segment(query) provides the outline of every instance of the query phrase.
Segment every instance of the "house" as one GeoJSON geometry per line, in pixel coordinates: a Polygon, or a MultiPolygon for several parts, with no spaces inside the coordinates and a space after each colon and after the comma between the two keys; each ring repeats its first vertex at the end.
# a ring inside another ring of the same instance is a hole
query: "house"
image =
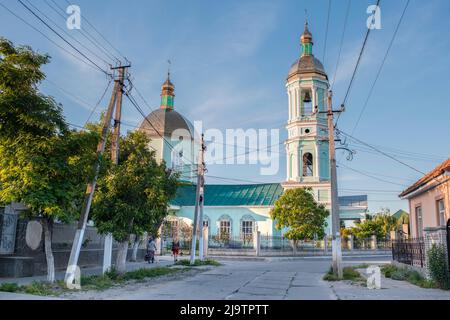
{"type": "Polygon", "coordinates": [[[411,236],[414,238],[421,238],[424,234],[423,232],[424,228],[444,226],[450,227],[450,157],[405,190],[398,196],[409,201],[410,215],[410,222],[411,236]]]}

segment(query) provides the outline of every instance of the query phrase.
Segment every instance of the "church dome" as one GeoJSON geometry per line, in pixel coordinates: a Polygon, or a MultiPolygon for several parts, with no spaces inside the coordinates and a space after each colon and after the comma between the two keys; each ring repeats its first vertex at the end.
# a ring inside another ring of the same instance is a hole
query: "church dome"
{"type": "Polygon", "coordinates": [[[316,58],[312,55],[304,55],[295,61],[292,65],[289,71],[288,78],[294,75],[306,73],[317,73],[327,77],[323,64],[316,58]]]}
{"type": "Polygon", "coordinates": [[[188,120],[175,110],[168,108],[160,108],[150,113],[142,123],[139,130],[144,131],[148,137],[152,139],[156,139],[161,138],[161,134],[166,137],[171,137],[174,132],[179,129],[183,129],[189,132],[191,138],[194,138],[194,128],[190,121],[188,120]]]}
{"type": "Polygon", "coordinates": [[[311,33],[308,27],[308,23],[306,20],[304,31],[302,34],[300,39],[302,51],[301,57],[296,60],[292,65],[289,71],[288,75],[288,79],[296,75],[315,73],[323,76],[328,80],[323,64],[316,58],[314,56],[312,52],[313,42],[313,38],[311,33]]]}

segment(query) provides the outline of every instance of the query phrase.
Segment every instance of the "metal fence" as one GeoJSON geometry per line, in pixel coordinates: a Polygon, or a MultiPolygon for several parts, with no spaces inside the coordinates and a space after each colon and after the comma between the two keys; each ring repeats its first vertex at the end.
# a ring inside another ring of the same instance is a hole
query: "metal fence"
{"type": "Polygon", "coordinates": [[[245,236],[241,236],[219,235],[210,235],[208,240],[208,244],[209,248],[213,248],[213,249],[217,248],[238,249],[254,249],[253,239],[253,235],[245,236]]]}
{"type": "Polygon", "coordinates": [[[296,251],[301,252],[318,252],[323,250],[323,240],[299,240],[295,242],[283,236],[279,236],[261,235],[261,242],[260,247],[262,251],[294,251],[294,246],[296,251]]]}
{"type": "Polygon", "coordinates": [[[400,240],[392,241],[392,252],[393,260],[406,264],[423,268],[425,263],[425,247],[424,243],[423,238],[418,238],[414,239],[404,239],[400,240]]]}

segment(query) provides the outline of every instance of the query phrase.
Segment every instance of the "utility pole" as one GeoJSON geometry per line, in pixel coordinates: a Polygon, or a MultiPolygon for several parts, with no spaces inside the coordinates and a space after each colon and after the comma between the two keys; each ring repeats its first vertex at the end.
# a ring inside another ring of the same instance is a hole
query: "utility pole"
{"type": "MultiPolygon", "coordinates": [[[[126,69],[131,66],[120,66],[111,69],[116,70],[117,68],[119,73],[117,82],[118,84],[118,89],[116,92],[116,105],[114,119],[114,125],[111,144],[111,158],[113,165],[118,165],[119,159],[119,150],[120,128],[122,108],[122,104],[124,88],[125,74],[126,69]]],[[[103,274],[111,269],[112,261],[112,253],[113,239],[112,234],[109,233],[105,236],[104,245],[103,274]]]]}
{"type": "Polygon", "coordinates": [[[340,222],[339,211],[338,192],[337,177],[336,162],[335,151],[334,128],[333,112],[341,112],[344,110],[334,111],[332,109],[332,93],[331,89],[328,93],[328,97],[327,101],[328,107],[327,113],[328,123],[329,145],[330,169],[331,195],[331,204],[332,226],[332,265],[333,273],[342,279],[342,256],[340,232],[340,222]]]}
{"type": "Polygon", "coordinates": [[[204,259],[204,251],[203,253],[204,247],[203,219],[204,197],[204,184],[205,180],[204,178],[204,174],[206,171],[204,160],[204,151],[206,151],[206,147],[204,143],[204,136],[202,133],[201,142],[201,167],[200,166],[201,172],[201,182],[199,202],[199,231],[200,229],[199,238],[199,258],[202,262],[204,259]]]}
{"type": "MultiPolygon", "coordinates": [[[[79,220],[73,243],[65,276],[65,282],[68,287],[72,285],[77,271],[77,265],[87,223],[91,205],[95,190],[99,173],[101,160],[104,153],[108,135],[113,112],[117,101],[120,86],[120,81],[116,80],[112,93],[108,108],[103,120],[102,127],[101,137],[97,147],[97,160],[93,167],[94,176],[91,182],[88,183],[85,194],[85,198],[79,220]]],[[[117,69],[122,70],[131,66],[122,66],[117,69]]]]}
{"type": "MultiPolygon", "coordinates": [[[[204,142],[204,136],[202,133],[201,143],[201,147],[199,151],[198,160],[197,180],[196,193],[196,198],[194,215],[194,219],[192,239],[191,248],[190,263],[192,266],[195,262],[196,250],[197,232],[199,225],[204,225],[201,220],[199,224],[199,212],[200,202],[203,202],[202,196],[204,183],[204,153],[205,149],[204,142]]],[[[200,233],[200,239],[202,236],[200,233]]]]}

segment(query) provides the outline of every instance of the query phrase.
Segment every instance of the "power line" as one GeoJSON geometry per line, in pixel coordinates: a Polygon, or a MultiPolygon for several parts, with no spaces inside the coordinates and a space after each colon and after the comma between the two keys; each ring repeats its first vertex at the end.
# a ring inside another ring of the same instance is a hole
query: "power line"
{"type": "Polygon", "coordinates": [[[341,37],[339,51],[337,60],[335,70],[333,77],[331,88],[333,88],[335,83],[336,77],[338,71],[338,67],[340,63],[341,54],[344,40],[344,35],[345,37],[347,23],[348,21],[349,13],[351,5],[351,0],[348,0],[348,1],[344,23],[343,31],[341,37]]]}
{"type": "MultiPolygon", "coordinates": [[[[368,29],[365,36],[362,47],[357,60],[350,82],[346,91],[342,105],[344,105],[345,106],[351,90],[357,71],[359,67],[362,56],[365,50],[368,39],[371,32],[371,28],[368,28],[368,29]]],[[[337,118],[336,121],[335,127],[336,127],[340,117],[341,113],[339,113],[337,118]]],[[[376,8],[377,6],[378,8],[381,0],[377,0],[376,8]]],[[[375,19],[375,16],[372,18],[375,19]]]]}
{"type": "Polygon", "coordinates": [[[349,167],[341,163],[339,166],[339,167],[343,167],[347,169],[355,172],[370,178],[377,180],[381,182],[387,183],[400,186],[403,187],[405,187],[405,185],[383,179],[380,178],[363,172],[359,170],[349,167]]]}
{"type": "MultiPolygon", "coordinates": [[[[86,21],[91,28],[104,40],[107,44],[121,56],[123,57],[125,61],[129,61],[128,60],[110,41],[100,32],[98,30],[89,20],[85,15],[82,15],[83,19],[83,21],[86,21]]],[[[69,5],[73,5],[67,0],[64,1],[69,5]]]]}
{"type": "Polygon", "coordinates": [[[21,0],[16,0],[33,15],[42,23],[60,38],[73,49],[81,55],[87,60],[100,70],[102,72],[108,76],[112,76],[110,74],[99,66],[88,57],[71,43],[67,40],[53,28],[38,15],[21,0]]]}
{"type": "Polygon", "coordinates": [[[113,80],[113,78],[111,78],[106,87],[103,93],[98,101],[92,109],[85,123],[86,126],[89,122],[92,116],[98,107],[105,96],[113,80]]]}
{"type": "Polygon", "coordinates": [[[388,47],[381,64],[378,70],[375,78],[370,89],[367,97],[363,106],[363,107],[360,112],[356,123],[352,131],[352,136],[359,124],[363,114],[364,113],[372,94],[374,89],[382,70],[390,51],[392,46],[394,42],[399,29],[409,4],[410,0],[407,0],[407,1],[404,8],[393,35],[388,47]]]}
{"type": "Polygon", "coordinates": [[[91,68],[98,71],[98,69],[93,65],[87,62],[60,45],[40,30],[15,13],[7,7],[2,3],[0,1],[0,6],[1,6],[11,14],[34,30],[40,34],[57,47],[59,48],[79,61],[85,64],[91,68]]]}
{"type": "Polygon", "coordinates": [[[425,173],[404,162],[398,159],[391,155],[384,152],[373,146],[354,137],[353,136],[346,133],[341,130],[339,130],[339,132],[350,138],[355,140],[364,145],[374,150],[379,153],[384,155],[389,158],[423,175],[425,175],[425,173]]]}
{"type": "Polygon", "coordinates": [[[56,23],[56,22],[42,11],[30,2],[30,0],[24,0],[45,18],[61,31],[69,38],[76,42],[77,43],[83,48],[89,52],[98,59],[100,60],[107,65],[111,65],[110,63],[98,55],[79,41],[56,23]]]}
{"type": "Polygon", "coordinates": [[[330,17],[331,5],[331,0],[328,0],[328,12],[327,16],[326,29],[324,42],[323,57],[322,61],[325,66],[326,51],[327,45],[328,34],[329,26],[330,17]]]}
{"type": "MultiPolygon", "coordinates": [[[[80,34],[104,54],[110,59],[118,61],[120,64],[120,60],[115,56],[108,52],[106,48],[91,35],[88,30],[82,29],[80,29],[80,34]]],[[[55,0],[51,0],[54,5],[51,4],[48,0],[44,0],[47,5],[57,14],[65,21],[66,20],[66,16],[60,12],[65,13],[64,9],[57,4],[55,0]]]]}

